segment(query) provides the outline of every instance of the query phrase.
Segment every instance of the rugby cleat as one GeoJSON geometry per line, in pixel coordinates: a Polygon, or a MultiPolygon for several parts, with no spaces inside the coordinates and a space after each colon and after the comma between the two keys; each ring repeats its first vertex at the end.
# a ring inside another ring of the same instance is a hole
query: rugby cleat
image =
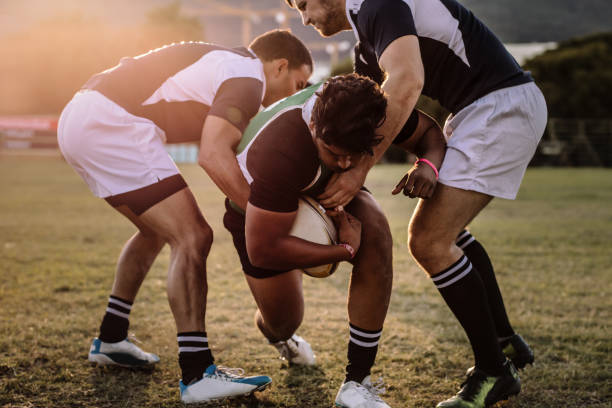
{"type": "Polygon", "coordinates": [[[335,399],[335,407],[352,408],[390,408],[390,406],[381,399],[379,395],[385,392],[381,378],[376,384],[372,384],[369,376],[367,376],[359,383],[355,381],[350,381],[343,383],[335,399]]]}
{"type": "Polygon", "coordinates": [[[160,360],[158,356],[154,354],[145,352],[127,339],[116,343],[106,343],[97,338],[94,338],[88,356],[89,361],[102,365],[116,365],[129,368],[147,367],[158,363],[160,360]]]}
{"type": "Polygon", "coordinates": [[[533,364],[534,360],[534,352],[522,337],[518,334],[515,334],[499,343],[505,356],[509,358],[517,369],[523,369],[528,364],[533,364]]]}
{"type": "Polygon", "coordinates": [[[264,390],[272,381],[270,377],[266,376],[255,376],[247,377],[243,376],[243,370],[239,368],[234,368],[218,367],[212,363],[203,374],[203,378],[190,384],[186,385],[180,380],[179,384],[182,403],[192,403],[207,402],[240,396],[249,395],[256,391],[264,390]]]}
{"type": "Polygon", "coordinates": [[[290,338],[284,341],[279,341],[271,344],[279,351],[281,359],[293,364],[302,365],[315,365],[315,356],[309,343],[299,336],[294,333],[290,338]]]}
{"type": "Polygon", "coordinates": [[[499,376],[490,376],[480,369],[473,367],[467,370],[467,378],[462,384],[461,390],[453,397],[444,401],[439,403],[435,408],[482,408],[489,407],[500,401],[508,399],[510,396],[517,395],[521,389],[521,383],[516,369],[510,360],[507,360],[503,368],[503,374],[499,376]]]}

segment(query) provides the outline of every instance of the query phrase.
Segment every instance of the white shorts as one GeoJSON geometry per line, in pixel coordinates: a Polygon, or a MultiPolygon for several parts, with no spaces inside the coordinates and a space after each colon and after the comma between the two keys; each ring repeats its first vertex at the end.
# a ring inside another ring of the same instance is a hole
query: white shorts
{"type": "Polygon", "coordinates": [[[149,186],[169,177],[180,173],[176,165],[164,148],[165,133],[150,120],[133,115],[97,91],[88,90],[77,93],[64,109],[58,122],[58,143],[61,151],[67,161],[85,181],[97,197],[108,197],[149,186]]]}
{"type": "Polygon", "coordinates": [[[547,119],[547,110],[544,97],[534,82],[521,85],[497,90],[475,101],[447,119],[443,130],[447,141],[447,151],[439,175],[439,182],[448,186],[480,192],[492,196],[508,199],[515,199],[528,164],[533,156],[544,131],[547,119]]]}

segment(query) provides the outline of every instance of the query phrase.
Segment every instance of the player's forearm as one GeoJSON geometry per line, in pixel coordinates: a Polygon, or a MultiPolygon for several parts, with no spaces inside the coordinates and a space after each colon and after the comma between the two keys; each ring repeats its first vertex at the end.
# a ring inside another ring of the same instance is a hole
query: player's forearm
{"type": "Polygon", "coordinates": [[[368,170],[382,157],[404,125],[416,105],[422,89],[422,83],[419,81],[410,80],[408,74],[389,76],[387,80],[383,85],[388,100],[385,123],[377,130],[377,133],[383,136],[382,142],[373,148],[375,154],[363,162],[368,170]]]}
{"type": "Polygon", "coordinates": [[[382,87],[387,97],[387,116],[385,122],[377,131],[385,137],[381,144],[374,149],[374,156],[370,162],[371,166],[379,160],[401,130],[415,107],[424,85],[424,70],[421,58],[418,38],[414,35],[407,35],[398,38],[389,44],[380,57],[379,62],[380,66],[387,74],[387,78],[382,87]]]}
{"type": "Polygon", "coordinates": [[[446,152],[446,142],[440,129],[437,124],[432,124],[424,133],[416,146],[414,153],[416,154],[418,158],[423,158],[428,160],[434,164],[438,170],[440,169],[446,152]]]}
{"type": "Polygon", "coordinates": [[[250,189],[248,184],[241,171],[235,156],[233,152],[225,153],[218,152],[200,155],[199,159],[199,163],[213,181],[226,196],[244,210],[245,209],[249,194],[250,189]]]}
{"type": "Polygon", "coordinates": [[[350,259],[351,255],[346,248],[339,245],[322,245],[309,242],[302,239],[290,236],[279,238],[271,242],[255,242],[247,236],[247,250],[251,263],[256,267],[275,270],[298,269],[328,264],[342,261],[350,259]]]}

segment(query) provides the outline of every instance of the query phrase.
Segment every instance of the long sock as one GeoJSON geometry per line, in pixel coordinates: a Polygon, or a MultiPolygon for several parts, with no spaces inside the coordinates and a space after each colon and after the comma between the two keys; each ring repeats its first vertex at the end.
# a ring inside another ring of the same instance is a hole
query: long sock
{"type": "Polygon", "coordinates": [[[506,338],[515,334],[507,315],[500,289],[498,285],[491,261],[484,247],[471,235],[469,231],[465,230],[458,236],[456,243],[464,252],[481,277],[487,293],[487,297],[490,309],[495,325],[497,333],[500,338],[506,338]]]}
{"type": "Polygon", "coordinates": [[[474,269],[468,258],[464,255],[457,261],[439,273],[431,277],[438,290],[464,329],[470,341],[475,357],[475,365],[489,374],[496,375],[500,373],[505,359],[497,340],[497,335],[487,302],[485,288],[479,275],[474,269]]]}
{"type": "Polygon", "coordinates": [[[354,381],[361,383],[366,376],[370,375],[370,370],[374,363],[378,349],[378,345],[382,332],[382,328],[375,331],[364,330],[354,325],[349,323],[350,327],[350,337],[348,347],[348,364],[346,368],[346,375],[345,382],[354,381]]]}
{"type": "Polygon", "coordinates": [[[129,323],[129,316],[133,302],[111,295],[108,302],[107,308],[100,327],[99,339],[104,342],[111,343],[119,342],[127,338],[129,323]]]}
{"type": "Polygon", "coordinates": [[[197,381],[201,379],[206,368],[211,365],[214,361],[211,350],[209,348],[206,332],[183,332],[177,334],[177,338],[179,347],[179,363],[182,373],[182,378],[183,384],[187,385],[194,381],[197,381]]]}

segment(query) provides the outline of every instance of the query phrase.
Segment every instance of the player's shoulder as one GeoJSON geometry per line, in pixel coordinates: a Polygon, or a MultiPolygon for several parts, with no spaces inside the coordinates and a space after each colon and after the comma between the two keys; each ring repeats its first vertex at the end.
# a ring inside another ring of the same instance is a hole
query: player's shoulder
{"type": "Polygon", "coordinates": [[[302,118],[301,109],[295,107],[280,112],[274,119],[270,120],[256,140],[253,147],[257,150],[265,152],[264,158],[271,159],[274,157],[278,160],[285,162],[290,166],[302,166],[305,159],[313,154],[316,155],[316,151],[309,128],[302,118]]]}
{"type": "Polygon", "coordinates": [[[302,116],[302,109],[298,106],[293,106],[279,112],[276,117],[269,121],[265,129],[264,134],[270,139],[276,142],[291,149],[295,146],[298,151],[299,146],[310,140],[310,131],[302,116]]]}
{"type": "Polygon", "coordinates": [[[349,13],[360,33],[370,33],[374,27],[383,27],[388,24],[391,25],[399,20],[402,20],[406,13],[410,13],[414,8],[414,0],[360,0],[348,5],[349,13]]]}
{"type": "Polygon", "coordinates": [[[228,49],[221,50],[218,50],[217,65],[218,73],[222,75],[225,79],[240,77],[249,77],[258,79],[263,81],[264,77],[263,63],[256,57],[235,52],[234,50],[228,49]]]}
{"type": "Polygon", "coordinates": [[[356,0],[354,1],[349,1],[349,11],[356,14],[360,17],[367,17],[378,14],[381,11],[388,10],[389,8],[404,7],[407,5],[412,8],[414,5],[415,0],[356,0]]]}

